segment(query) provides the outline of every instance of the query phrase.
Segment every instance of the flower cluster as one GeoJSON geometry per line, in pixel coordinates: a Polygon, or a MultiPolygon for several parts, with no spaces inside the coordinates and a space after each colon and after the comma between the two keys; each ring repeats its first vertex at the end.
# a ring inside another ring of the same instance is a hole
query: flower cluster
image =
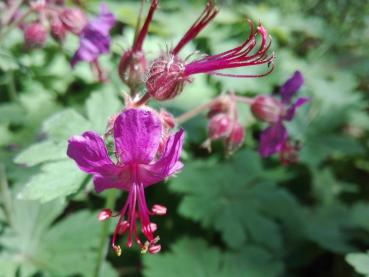
{"type": "MultiPolygon", "coordinates": [[[[200,16],[173,48],[167,52],[161,53],[149,63],[142,46],[160,1],[151,0],[146,17],[141,26],[139,17],[133,44],[122,53],[119,63],[118,72],[121,79],[129,88],[129,93],[125,95],[125,105],[120,113],[111,116],[107,121],[107,131],[103,137],[91,131],[70,138],[67,153],[76,163],[80,169],[93,176],[93,183],[97,192],[109,189],[118,189],[128,192],[127,200],[118,214],[107,208],[98,213],[98,219],[102,221],[114,217],[118,217],[112,240],[112,248],[119,256],[123,251],[117,240],[119,235],[126,235],[126,247],[131,247],[134,240],[142,251],[153,254],[160,251],[159,237],[155,233],[158,225],[151,221],[150,216],[166,214],[167,209],[164,205],[155,204],[149,210],[143,189],[178,173],[184,165],[179,161],[183,143],[184,129],[175,130],[177,126],[202,112],[207,111],[208,127],[208,137],[202,145],[210,150],[212,141],[221,140],[228,155],[242,146],[245,136],[245,127],[238,113],[239,104],[247,104],[256,118],[270,125],[260,135],[260,153],[263,158],[279,152],[283,163],[295,160],[297,147],[290,143],[284,122],[292,120],[297,109],[306,102],[307,98],[299,98],[292,104],[291,99],[304,82],[301,72],[296,72],[280,89],[281,100],[271,96],[244,97],[232,92],[225,93],[200,106],[175,117],[166,110],[157,111],[146,104],[150,100],[163,101],[175,98],[191,80],[191,76],[201,73],[218,76],[243,78],[262,77],[272,72],[274,55],[269,53],[272,39],[260,22],[255,29],[252,22],[248,21],[250,32],[247,38],[239,46],[224,52],[213,55],[205,55],[194,60],[182,59],[180,53],[184,46],[197,36],[217,14],[218,10],[212,1],[208,1],[200,16]],[[251,66],[263,66],[264,71],[256,75],[243,74],[239,75],[224,70],[251,66]],[[103,139],[114,138],[114,151],[110,154],[103,139]]],[[[110,43],[109,32],[115,22],[114,16],[102,4],[99,16],[94,20],[73,26],[72,16],[79,18],[81,14],[67,13],[62,22],[72,32],[80,36],[80,47],[72,59],[72,65],[82,59],[95,64],[99,55],[108,51],[110,43]]]]}
{"type": "MultiPolygon", "coordinates": [[[[110,30],[115,24],[115,18],[105,4],[101,4],[99,13],[97,17],[89,21],[83,10],[79,7],[66,7],[63,1],[55,1],[38,0],[30,2],[27,11],[23,13],[17,8],[11,15],[9,19],[5,19],[4,25],[15,24],[23,31],[24,43],[27,48],[38,47],[43,47],[48,37],[48,33],[59,43],[63,42],[67,33],[78,36],[80,40],[80,44],[71,60],[72,68],[78,61],[85,61],[89,62],[96,73],[99,81],[104,81],[104,74],[98,63],[98,57],[103,54],[109,52],[110,46],[110,30]],[[31,15],[36,15],[30,22],[26,19],[31,15]]],[[[6,2],[8,10],[13,10],[18,1],[11,1],[6,2]]]]}

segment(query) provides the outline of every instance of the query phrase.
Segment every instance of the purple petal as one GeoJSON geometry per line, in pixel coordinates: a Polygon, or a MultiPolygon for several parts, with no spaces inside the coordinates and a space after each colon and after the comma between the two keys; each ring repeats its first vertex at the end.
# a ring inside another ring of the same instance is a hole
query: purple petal
{"type": "Polygon", "coordinates": [[[82,136],[74,136],[69,139],[68,144],[67,155],[75,161],[81,170],[91,174],[108,175],[115,175],[119,174],[119,167],[113,164],[111,160],[108,155],[104,142],[100,136],[93,132],[89,131],[82,134],[82,136]]]}
{"type": "Polygon", "coordinates": [[[100,5],[100,11],[98,16],[92,20],[88,24],[90,29],[93,29],[106,36],[108,36],[111,29],[115,24],[116,20],[114,16],[108,9],[107,5],[104,3],[100,5]]]}
{"type": "Polygon", "coordinates": [[[285,141],[287,140],[288,136],[287,130],[281,122],[277,122],[267,128],[262,132],[260,137],[259,152],[262,157],[267,157],[274,154],[275,153],[280,152],[282,148],[285,141]]]}
{"type": "Polygon", "coordinates": [[[114,125],[115,148],[121,162],[125,163],[148,164],[154,157],[158,149],[161,137],[162,127],[160,119],[152,112],[140,109],[128,109],[121,113],[117,118],[114,125]]]}
{"type": "Polygon", "coordinates": [[[183,128],[175,134],[170,137],[165,145],[165,149],[160,159],[155,163],[151,165],[141,165],[139,169],[139,181],[143,183],[145,187],[156,183],[161,181],[167,177],[175,173],[181,169],[183,165],[179,160],[181,154],[183,142],[184,134],[183,128]]]}
{"type": "Polygon", "coordinates": [[[109,52],[110,44],[110,36],[105,36],[100,33],[86,27],[83,31],[80,37],[80,44],[78,49],[73,57],[71,61],[71,65],[74,66],[77,62],[81,61],[85,61],[90,62],[96,60],[101,54],[109,52]]]}
{"type": "Polygon", "coordinates": [[[117,189],[129,191],[131,182],[131,175],[130,166],[122,166],[124,167],[120,167],[119,174],[107,175],[95,175],[93,179],[94,184],[96,192],[100,192],[106,189],[116,188],[117,189]]]}
{"type": "Polygon", "coordinates": [[[280,89],[280,93],[282,100],[283,103],[288,104],[290,103],[291,99],[295,93],[299,90],[299,88],[303,85],[304,81],[302,74],[298,71],[296,71],[293,76],[286,81],[282,86],[280,89]]]}
{"type": "Polygon", "coordinates": [[[90,62],[95,60],[102,54],[109,52],[111,40],[109,34],[110,29],[115,25],[115,19],[112,13],[109,12],[106,5],[102,4],[100,8],[100,13],[98,17],[90,21],[87,25],[82,31],[80,35],[80,44],[78,49],[72,58],[71,62],[71,66],[74,67],[77,62],[81,61],[85,61],[90,62]]]}
{"type": "Polygon", "coordinates": [[[295,114],[296,110],[304,104],[309,100],[307,97],[299,97],[294,104],[289,107],[285,116],[284,119],[288,121],[292,120],[295,114]]]}

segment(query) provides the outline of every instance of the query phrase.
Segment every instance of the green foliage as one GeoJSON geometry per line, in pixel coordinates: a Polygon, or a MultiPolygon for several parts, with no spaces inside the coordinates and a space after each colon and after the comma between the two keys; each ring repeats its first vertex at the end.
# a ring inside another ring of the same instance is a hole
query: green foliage
{"type": "MultiPolygon", "coordinates": [[[[225,90],[234,90],[236,94],[250,97],[277,92],[281,84],[296,70],[300,70],[306,79],[299,96],[309,96],[309,102],[299,110],[293,121],[286,123],[291,139],[301,143],[298,164],[281,166],[277,156],[262,160],[256,152],[260,133],[267,125],[256,121],[246,105],[238,105],[240,121],[246,125],[246,142],[232,157],[226,157],[216,142],[211,155],[199,147],[206,138],[206,117],[200,116],[184,124],[186,139],[183,171],[166,183],[146,189],[148,203],[162,203],[168,207],[168,214],[156,221],[163,251],[157,255],[138,255],[136,250],[124,251],[121,258],[114,258],[107,244],[115,219],[103,227],[96,217],[97,210],[114,204],[108,193],[93,194],[91,178],[81,171],[66,155],[67,140],[90,129],[103,136],[109,118],[121,110],[123,95],[127,90],[117,76],[117,66],[122,50],[131,48],[140,1],[121,1],[107,0],[108,4],[121,23],[113,31],[112,55],[105,55],[99,61],[108,78],[106,83],[97,85],[88,63],[80,63],[72,71],[69,61],[79,43],[76,37],[68,35],[62,47],[49,39],[43,49],[24,49],[22,30],[15,29],[0,40],[0,277],[73,276],[112,276],[221,276],[271,277],[286,276],[346,276],[369,275],[369,193],[367,181],[369,177],[368,149],[369,145],[368,57],[368,4],[363,1],[334,0],[320,1],[310,0],[216,1],[220,9],[219,16],[182,50],[181,58],[195,52],[214,54],[237,46],[248,36],[245,15],[256,22],[260,19],[273,38],[272,50],[276,53],[275,71],[265,78],[233,79],[196,74],[178,98],[162,103],[149,102],[156,108],[165,107],[176,116],[208,101],[225,90]]],[[[143,46],[149,61],[166,48],[174,45],[203,9],[204,1],[161,1],[143,46]]],[[[96,13],[99,1],[82,1],[90,13],[96,13]]],[[[261,69],[244,68],[230,73],[259,74],[261,69]]],[[[117,197],[116,209],[121,208],[123,199],[117,197]]]]}

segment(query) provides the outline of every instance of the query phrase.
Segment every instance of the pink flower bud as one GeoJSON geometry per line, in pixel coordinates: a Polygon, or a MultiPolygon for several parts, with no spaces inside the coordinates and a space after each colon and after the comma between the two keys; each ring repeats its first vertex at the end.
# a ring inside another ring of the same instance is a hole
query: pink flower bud
{"type": "Polygon", "coordinates": [[[25,43],[27,47],[42,47],[46,41],[47,35],[45,27],[40,23],[36,22],[34,22],[24,28],[24,37],[25,43]]]}
{"type": "Polygon", "coordinates": [[[148,252],[151,254],[155,254],[161,251],[161,245],[150,245],[148,249],[148,252]]]}
{"type": "Polygon", "coordinates": [[[216,99],[215,99],[209,108],[208,115],[207,113],[208,118],[210,118],[217,114],[222,113],[228,113],[231,107],[232,103],[232,102],[229,96],[227,95],[219,97],[216,99]]]}
{"type": "Polygon", "coordinates": [[[211,117],[208,124],[208,136],[210,140],[218,139],[222,137],[224,137],[228,135],[232,126],[231,120],[228,114],[223,113],[219,113],[211,117]]]}
{"type": "Polygon", "coordinates": [[[154,204],[156,205],[153,205],[152,209],[152,213],[156,215],[165,215],[167,211],[167,208],[165,206],[154,204]]]}
{"type": "Polygon", "coordinates": [[[133,90],[136,90],[138,86],[142,83],[147,69],[147,62],[144,53],[141,51],[137,51],[127,50],[122,56],[118,67],[119,75],[122,81],[129,87],[133,90]]]}
{"type": "Polygon", "coordinates": [[[112,215],[112,211],[109,209],[104,209],[102,210],[98,213],[98,217],[97,215],[99,221],[103,221],[111,217],[112,215]]]}
{"type": "Polygon", "coordinates": [[[170,54],[166,55],[163,55],[155,60],[153,62],[149,70],[148,78],[146,82],[146,87],[151,96],[157,100],[162,101],[171,99],[178,95],[183,89],[184,84],[189,81],[188,77],[184,75],[184,63],[176,56],[170,54]]]}
{"type": "Polygon", "coordinates": [[[66,29],[71,32],[77,35],[81,33],[82,29],[87,25],[87,18],[83,12],[80,9],[76,8],[65,8],[60,14],[60,18],[66,29]]]}
{"type": "Polygon", "coordinates": [[[273,97],[271,96],[257,96],[254,101],[251,105],[251,110],[254,115],[257,119],[271,123],[274,123],[279,121],[281,117],[283,117],[286,111],[282,103],[273,97]]]}
{"type": "Polygon", "coordinates": [[[245,133],[244,127],[238,122],[235,122],[233,127],[229,135],[224,142],[226,147],[226,151],[230,154],[232,153],[241,146],[244,141],[245,133]]]}
{"type": "Polygon", "coordinates": [[[173,115],[164,109],[161,109],[159,113],[159,116],[163,124],[165,129],[173,129],[175,126],[175,121],[173,115]]]}
{"type": "Polygon", "coordinates": [[[59,18],[53,18],[50,25],[51,29],[50,28],[51,35],[55,40],[60,41],[64,40],[66,32],[65,33],[65,28],[61,21],[60,22],[59,18]]]}

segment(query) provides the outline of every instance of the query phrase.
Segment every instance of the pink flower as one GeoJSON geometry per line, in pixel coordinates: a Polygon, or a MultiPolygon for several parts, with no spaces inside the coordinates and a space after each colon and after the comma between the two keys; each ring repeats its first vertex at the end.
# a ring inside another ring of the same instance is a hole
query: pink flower
{"type": "Polygon", "coordinates": [[[147,110],[132,108],[124,111],[116,118],[113,129],[115,145],[115,155],[117,160],[115,164],[110,158],[103,140],[98,134],[90,131],[84,133],[80,136],[74,136],[70,138],[67,153],[77,164],[81,170],[93,175],[93,181],[97,192],[113,188],[128,191],[128,197],[125,204],[120,213],[112,241],[112,247],[119,256],[121,252],[121,248],[115,244],[118,234],[128,233],[126,246],[131,248],[133,236],[142,250],[153,254],[160,250],[160,245],[157,245],[158,238],[154,237],[155,225],[150,220],[149,215],[164,215],[167,209],[160,205],[154,205],[150,212],[147,206],[144,192],[144,188],[161,181],[179,171],[183,165],[179,160],[181,152],[184,134],[182,129],[169,137],[162,153],[158,155],[158,150],[162,133],[162,124],[160,118],[154,113],[147,110]],[[137,232],[136,217],[140,222],[141,230],[147,241],[142,243],[137,232]]]}

